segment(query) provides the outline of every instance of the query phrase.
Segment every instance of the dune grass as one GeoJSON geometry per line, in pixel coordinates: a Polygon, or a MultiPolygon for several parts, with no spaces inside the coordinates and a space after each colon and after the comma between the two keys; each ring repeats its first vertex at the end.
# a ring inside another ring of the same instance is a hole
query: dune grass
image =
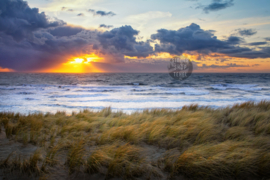
{"type": "Polygon", "coordinates": [[[59,165],[67,167],[69,174],[78,173],[93,174],[98,173],[104,175],[106,179],[117,177],[128,179],[140,178],[145,179],[176,179],[180,177],[195,179],[225,179],[270,178],[270,102],[262,101],[258,103],[248,102],[224,108],[216,109],[196,105],[186,106],[179,110],[157,109],[127,114],[120,112],[112,112],[109,107],[98,112],[86,110],[68,115],[64,112],[58,112],[54,114],[33,114],[25,115],[10,113],[0,113],[0,124],[9,139],[26,144],[33,144],[40,149],[28,159],[19,158],[13,155],[1,160],[0,168],[20,169],[21,173],[25,172],[39,176],[50,173],[51,169],[59,165]]]}

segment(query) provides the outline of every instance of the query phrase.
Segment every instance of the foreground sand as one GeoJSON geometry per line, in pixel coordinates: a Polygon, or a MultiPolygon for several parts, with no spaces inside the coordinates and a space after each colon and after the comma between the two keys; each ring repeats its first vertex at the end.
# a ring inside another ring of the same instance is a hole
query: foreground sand
{"type": "Polygon", "coordinates": [[[121,112],[113,113],[109,107],[99,112],[94,112],[87,110],[69,116],[62,112],[54,114],[37,114],[23,115],[11,113],[0,113],[1,132],[0,137],[0,179],[265,179],[270,178],[270,102],[263,101],[257,104],[250,102],[235,105],[231,107],[216,110],[206,107],[199,107],[195,105],[188,106],[176,111],[162,109],[158,110],[146,110],[128,115],[121,112]]]}

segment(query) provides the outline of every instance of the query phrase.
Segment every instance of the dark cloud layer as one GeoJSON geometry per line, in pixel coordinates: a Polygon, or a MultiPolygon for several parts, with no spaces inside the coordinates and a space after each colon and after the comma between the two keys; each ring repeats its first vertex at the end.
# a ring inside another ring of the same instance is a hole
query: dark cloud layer
{"type": "Polygon", "coordinates": [[[208,13],[212,11],[217,11],[230,7],[234,5],[233,2],[233,0],[212,0],[214,1],[210,4],[206,6],[201,5],[196,8],[199,8],[204,9],[202,10],[206,13],[208,13]]]}
{"type": "Polygon", "coordinates": [[[161,29],[157,31],[157,33],[151,36],[152,40],[157,40],[161,43],[155,45],[155,52],[167,52],[173,54],[179,55],[185,52],[191,51],[195,51],[202,54],[218,53],[233,57],[250,58],[265,58],[270,57],[269,49],[262,48],[258,51],[245,47],[240,47],[241,44],[244,43],[244,39],[240,37],[235,36],[231,36],[224,40],[220,40],[214,35],[214,31],[201,29],[199,25],[193,23],[189,26],[180,29],[176,31],[174,30],[161,29]]]}
{"type": "Polygon", "coordinates": [[[55,21],[49,21],[44,12],[40,13],[37,8],[30,8],[26,2],[21,0],[0,0],[0,6],[1,13],[0,16],[0,66],[22,71],[31,70],[35,70],[52,67],[66,61],[67,58],[72,54],[80,53],[87,50],[86,47],[90,46],[96,42],[89,37],[95,36],[96,32],[83,30],[82,28],[66,26],[65,22],[59,20],[55,21]]]}
{"type": "Polygon", "coordinates": [[[0,19],[0,32],[2,32],[11,36],[17,41],[21,40],[27,36],[30,36],[33,31],[43,28],[55,27],[64,24],[63,21],[54,21],[52,22],[48,20],[44,12],[40,13],[39,14],[39,10],[36,8],[30,8],[27,3],[27,2],[20,0],[1,0],[0,3],[0,12],[1,10],[0,19]]]}
{"type": "Polygon", "coordinates": [[[87,11],[93,13],[93,15],[104,16],[115,16],[116,14],[114,12],[110,11],[109,12],[98,10],[100,11],[97,11],[93,9],[90,9],[87,11]]]}

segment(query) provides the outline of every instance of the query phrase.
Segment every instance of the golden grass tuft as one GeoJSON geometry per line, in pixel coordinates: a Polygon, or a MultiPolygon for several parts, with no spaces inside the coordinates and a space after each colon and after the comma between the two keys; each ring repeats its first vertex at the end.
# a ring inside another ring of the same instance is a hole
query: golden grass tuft
{"type": "Polygon", "coordinates": [[[79,170],[81,165],[83,164],[83,157],[85,149],[84,150],[85,141],[83,140],[79,140],[81,141],[74,142],[74,144],[72,144],[69,150],[67,157],[67,162],[66,162],[68,165],[70,174],[71,173],[75,171],[75,170],[79,170]]]}

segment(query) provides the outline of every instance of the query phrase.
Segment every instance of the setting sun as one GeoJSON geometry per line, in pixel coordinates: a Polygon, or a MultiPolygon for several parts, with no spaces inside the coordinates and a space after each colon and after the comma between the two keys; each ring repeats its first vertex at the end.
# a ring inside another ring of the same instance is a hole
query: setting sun
{"type": "Polygon", "coordinates": [[[65,63],[63,63],[59,66],[49,70],[47,70],[51,72],[64,73],[81,73],[98,72],[102,72],[102,71],[93,66],[92,62],[98,62],[104,59],[94,54],[86,54],[78,57],[72,57],[65,63]]]}

